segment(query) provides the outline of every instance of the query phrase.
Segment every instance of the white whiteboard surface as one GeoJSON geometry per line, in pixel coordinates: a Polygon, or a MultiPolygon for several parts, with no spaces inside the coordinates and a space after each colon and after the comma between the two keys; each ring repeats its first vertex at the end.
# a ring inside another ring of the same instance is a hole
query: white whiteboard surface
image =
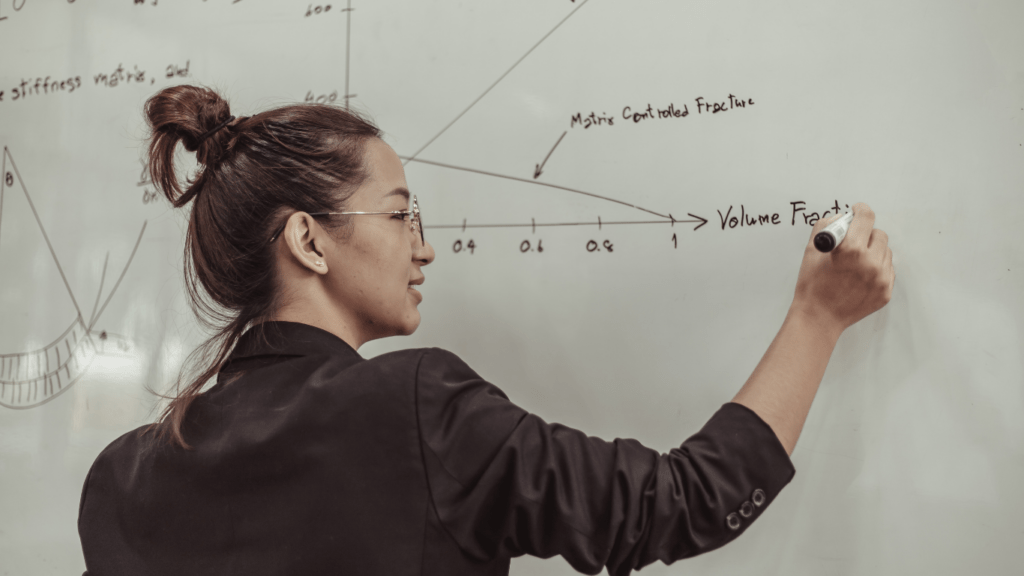
{"type": "MultiPolygon", "coordinates": [[[[75,525],[82,481],[94,457],[115,437],[154,418],[158,404],[145,386],[165,390],[201,335],[183,297],[181,265],[185,214],[150,196],[154,187],[142,180],[143,101],[157,90],[182,81],[220,89],[238,116],[320,95],[370,114],[407,164],[408,182],[418,196],[438,259],[425,270],[423,322],[415,336],[367,344],[364,357],[401,347],[438,346],[454,351],[522,406],[544,417],[605,438],[630,437],[665,452],[697,430],[744,383],[779,328],[791,298],[812,214],[867,201],[890,238],[897,275],[892,303],[842,335],[794,455],[798,475],[756,524],[726,548],[669,566],[651,565],[644,574],[905,575],[1020,574],[1024,493],[1024,233],[1024,4],[1014,1],[573,1],[487,2],[360,0],[319,4],[282,0],[78,1],[0,0],[0,144],[4,151],[0,238],[0,547],[0,574],[75,574],[85,570],[75,525]],[[739,212],[768,222],[738,225],[739,212]],[[731,103],[718,114],[696,103],[731,103]],[[654,116],[636,121],[622,114],[648,111],[654,116]]],[[[572,574],[564,560],[514,560],[512,574],[572,574]]]]}

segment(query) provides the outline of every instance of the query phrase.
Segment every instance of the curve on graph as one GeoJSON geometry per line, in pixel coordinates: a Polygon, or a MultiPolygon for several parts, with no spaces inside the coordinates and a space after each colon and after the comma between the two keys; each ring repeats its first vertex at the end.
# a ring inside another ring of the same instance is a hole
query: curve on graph
{"type": "Polygon", "coordinates": [[[410,161],[444,168],[462,171],[520,182],[534,185],[547,187],[583,195],[633,208],[638,210],[664,218],[667,222],[672,220],[671,216],[650,210],[646,208],[617,199],[559,185],[506,175],[465,167],[416,158],[403,156],[399,156],[400,159],[406,159],[410,161]]]}
{"type": "Polygon", "coordinates": [[[81,316],[77,316],[68,328],[55,340],[43,348],[28,352],[8,354],[0,354],[0,405],[14,409],[23,409],[35,407],[51,400],[70,388],[85,372],[98,353],[96,343],[81,316]]]}

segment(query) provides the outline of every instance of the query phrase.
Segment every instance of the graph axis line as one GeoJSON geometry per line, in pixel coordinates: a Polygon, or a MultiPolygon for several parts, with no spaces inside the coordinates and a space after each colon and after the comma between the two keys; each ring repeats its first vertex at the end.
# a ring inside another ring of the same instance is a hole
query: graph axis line
{"type": "Polygon", "coordinates": [[[6,174],[7,148],[5,145],[2,162],[2,167],[0,167],[0,242],[2,242],[3,212],[3,203],[6,186],[6,174]]]}
{"type": "Polygon", "coordinates": [[[585,226],[594,226],[599,228],[609,225],[639,225],[689,223],[705,223],[706,219],[690,220],[659,220],[637,221],[606,221],[602,220],[585,222],[571,222],[537,223],[533,218],[531,223],[476,224],[469,224],[464,221],[462,224],[425,225],[424,229],[458,229],[463,230],[477,228],[523,228],[556,227],[585,226]]]}
{"type": "Polygon", "coordinates": [[[344,97],[346,110],[350,110],[350,84],[349,80],[350,74],[350,59],[351,37],[351,19],[352,13],[351,0],[347,0],[346,10],[346,26],[345,79],[344,97]]]}

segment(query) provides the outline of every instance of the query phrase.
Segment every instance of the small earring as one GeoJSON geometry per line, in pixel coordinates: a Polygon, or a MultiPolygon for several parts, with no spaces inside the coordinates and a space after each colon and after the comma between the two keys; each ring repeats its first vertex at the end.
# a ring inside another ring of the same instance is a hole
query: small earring
{"type": "Polygon", "coordinates": [[[315,265],[319,267],[324,265],[325,264],[321,261],[319,260],[315,262],[315,265]]]}

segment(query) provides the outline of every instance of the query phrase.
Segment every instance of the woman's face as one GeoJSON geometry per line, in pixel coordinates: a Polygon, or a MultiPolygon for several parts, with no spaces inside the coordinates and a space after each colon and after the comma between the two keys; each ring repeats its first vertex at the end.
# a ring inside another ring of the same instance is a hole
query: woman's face
{"type": "MultiPolygon", "coordinates": [[[[350,227],[324,256],[329,272],[324,278],[331,298],[348,311],[355,321],[363,341],[395,335],[409,335],[419,326],[420,316],[417,306],[424,299],[416,287],[425,280],[421,268],[434,260],[435,254],[429,243],[422,243],[420,233],[411,231],[409,220],[398,215],[350,215],[350,227]]],[[[373,138],[366,144],[365,153],[367,179],[350,199],[345,208],[346,212],[386,212],[410,209],[410,197],[402,163],[392,148],[381,140],[373,138]]]]}

